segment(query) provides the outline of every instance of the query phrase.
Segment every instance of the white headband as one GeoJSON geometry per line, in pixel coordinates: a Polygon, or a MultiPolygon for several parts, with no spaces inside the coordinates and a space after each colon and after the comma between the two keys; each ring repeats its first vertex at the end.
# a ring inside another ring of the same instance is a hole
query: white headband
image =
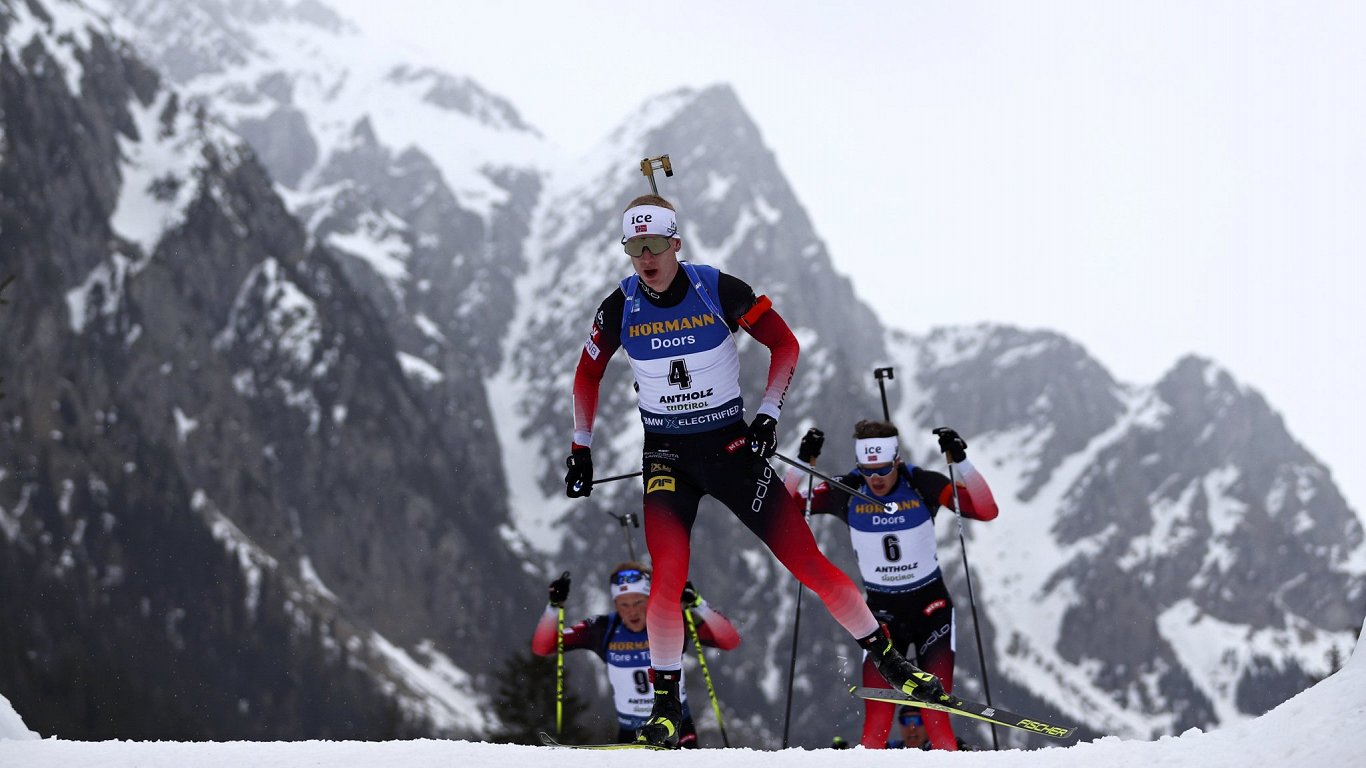
{"type": "Polygon", "coordinates": [[[636,581],[610,585],[611,598],[614,600],[618,597],[627,594],[640,594],[648,597],[650,593],[650,588],[651,582],[649,574],[645,574],[642,578],[636,581]]]}
{"type": "Polygon", "coordinates": [[[899,446],[897,436],[868,438],[855,439],[856,462],[864,465],[892,462],[897,460],[899,453],[899,446]]]}
{"type": "Polygon", "coordinates": [[[653,205],[638,205],[627,210],[623,216],[623,238],[628,240],[634,237],[645,235],[660,235],[671,237],[677,237],[676,213],[670,209],[653,205]]]}

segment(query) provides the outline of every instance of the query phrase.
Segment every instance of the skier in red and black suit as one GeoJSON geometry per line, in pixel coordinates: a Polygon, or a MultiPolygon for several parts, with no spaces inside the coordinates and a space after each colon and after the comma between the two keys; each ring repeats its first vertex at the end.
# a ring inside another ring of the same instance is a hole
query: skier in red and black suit
{"type": "MultiPolygon", "coordinates": [[[[615,612],[590,617],[563,631],[563,650],[589,649],[606,663],[617,716],[618,728],[617,743],[627,743],[635,741],[637,729],[644,724],[652,709],[654,696],[649,677],[650,664],[645,616],[651,585],[650,570],[639,563],[627,562],[617,566],[608,579],[615,612]]],[[[684,608],[693,612],[699,640],[703,645],[730,651],[738,646],[741,638],[732,623],[702,598],[689,582],[683,596],[684,608]]],[[[533,634],[532,649],[537,655],[548,656],[556,653],[555,634],[558,622],[558,609],[568,597],[570,581],[567,573],[549,584],[549,603],[533,634]]],[[[689,709],[684,686],[679,684],[682,712],[679,745],[682,749],[698,747],[695,725],[689,709]]]]}
{"type": "MultiPolygon", "coordinates": [[[[914,649],[918,665],[939,679],[945,690],[952,691],[955,650],[954,607],[939,566],[933,521],[941,507],[953,508],[954,492],[948,476],[903,462],[900,454],[897,428],[889,422],[866,420],[857,423],[854,432],[856,468],[838,479],[844,485],[897,505],[895,513],[820,482],[812,491],[811,513],[835,515],[848,526],[871,610],[888,624],[894,645],[909,657],[914,649]]],[[[966,443],[953,429],[937,430],[941,450],[953,462],[959,486],[958,499],[962,516],[987,522],[998,516],[998,508],[988,485],[966,457],[966,443]]],[[[861,743],[867,749],[885,748],[896,704],[865,699],[865,720],[861,743]]],[[[960,747],[946,712],[923,710],[924,726],[933,749],[956,750],[960,747]]],[[[813,465],[823,446],[824,434],[814,428],[802,439],[797,459],[813,465]]],[[[886,687],[872,659],[864,659],[863,686],[886,687]]],[[[796,500],[804,496],[801,473],[788,471],[785,485],[796,500]]]]}
{"type": "Polygon", "coordinates": [[[691,531],[702,495],[710,495],[724,503],[827,608],[835,619],[872,654],[885,677],[910,695],[935,701],[946,697],[937,680],[906,662],[861,598],[856,585],[820,552],[795,500],[784,491],[766,460],[775,452],[777,420],[799,356],[798,341],[766,297],[756,298],[748,284],[715,268],[679,261],[681,246],[673,205],[655,194],[634,199],[623,213],[622,241],[635,269],[599,306],[574,378],[574,437],[565,480],[569,497],[587,496],[592,490],[591,440],[600,384],[609,358],[623,346],[633,370],[645,435],[643,465],[645,535],[655,573],[647,620],[656,699],[650,718],[637,734],[640,742],[676,747],[681,714],[677,692],[684,636],[679,599],[688,575],[691,531]],[[767,386],[754,419],[746,426],[739,380],[739,357],[733,334],[742,328],[771,352],[767,386]]]}

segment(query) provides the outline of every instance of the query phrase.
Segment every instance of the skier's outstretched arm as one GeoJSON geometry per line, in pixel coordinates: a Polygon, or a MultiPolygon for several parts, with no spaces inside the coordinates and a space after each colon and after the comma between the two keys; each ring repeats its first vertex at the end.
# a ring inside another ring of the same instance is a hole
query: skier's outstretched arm
{"type": "Polygon", "coordinates": [[[767,382],[763,397],[756,412],[778,419],[785,396],[793,378],[800,353],[800,344],[783,318],[773,308],[767,297],[760,297],[752,308],[741,317],[739,324],[754,338],[770,350],[771,356],[767,382]]]}
{"type": "MultiPolygon", "coordinates": [[[[958,500],[962,507],[959,511],[964,517],[984,521],[995,519],[1000,513],[993,494],[986,481],[968,459],[962,461],[954,463],[955,474],[959,487],[958,500]]],[[[946,484],[940,494],[939,504],[953,509],[953,489],[946,484]]]]}
{"type": "MultiPolygon", "coordinates": [[[[964,517],[981,521],[990,521],[998,516],[999,510],[990,489],[980,474],[969,462],[956,462],[954,466],[958,489],[958,500],[962,507],[959,511],[964,517]]],[[[912,484],[926,501],[931,501],[941,508],[954,509],[954,493],[948,477],[938,472],[916,467],[913,471],[912,484]]]]}
{"type": "MultiPolygon", "coordinates": [[[[531,648],[533,653],[540,656],[550,656],[556,653],[555,635],[557,626],[557,609],[553,606],[548,606],[538,623],[532,638],[531,648]]],[[[563,646],[566,651],[586,647],[592,647],[595,643],[594,636],[600,633],[598,625],[606,617],[592,617],[581,621],[571,627],[566,627],[563,633],[563,646]]]]}
{"type": "Polygon", "coordinates": [[[575,373],[573,387],[573,415],[574,419],[573,448],[591,447],[592,431],[599,399],[600,385],[610,358],[620,346],[620,334],[612,330],[620,325],[621,308],[617,305],[624,303],[624,297],[618,290],[600,305],[588,337],[585,341],[575,373]]]}
{"type": "MultiPolygon", "coordinates": [[[[952,466],[959,490],[957,496],[962,508],[957,510],[963,516],[984,521],[991,520],[998,516],[999,511],[991,491],[985,480],[966,457],[967,443],[953,428],[941,427],[934,430],[941,451],[952,466]]],[[[938,496],[939,505],[953,508],[954,495],[952,486],[946,486],[938,496]]]]}
{"type": "MultiPolygon", "coordinates": [[[[548,590],[548,603],[533,633],[531,644],[533,653],[540,656],[554,655],[557,651],[556,635],[559,625],[559,614],[569,594],[571,580],[567,571],[563,575],[550,583],[548,590]]],[[[601,634],[601,616],[582,621],[563,631],[563,649],[568,650],[592,645],[595,632],[601,634]]]]}

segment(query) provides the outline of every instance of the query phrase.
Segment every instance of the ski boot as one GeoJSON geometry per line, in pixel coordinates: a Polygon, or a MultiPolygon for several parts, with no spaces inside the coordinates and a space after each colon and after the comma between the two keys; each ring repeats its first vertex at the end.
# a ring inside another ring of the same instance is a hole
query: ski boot
{"type": "Polygon", "coordinates": [[[880,627],[874,633],[858,641],[871,657],[879,673],[895,688],[920,701],[931,703],[938,703],[949,699],[937,677],[921,670],[906,660],[894,646],[888,633],[884,627],[880,627]]]}
{"type": "Polygon", "coordinates": [[[636,743],[645,744],[672,749],[678,749],[682,716],[682,710],[679,698],[679,687],[682,674],[681,670],[662,671],[655,668],[652,672],[655,699],[650,718],[637,730],[636,743]]]}

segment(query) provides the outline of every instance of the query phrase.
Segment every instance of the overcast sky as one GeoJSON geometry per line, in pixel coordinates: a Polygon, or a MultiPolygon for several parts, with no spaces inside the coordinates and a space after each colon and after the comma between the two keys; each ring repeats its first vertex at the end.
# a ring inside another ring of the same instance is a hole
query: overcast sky
{"type": "Polygon", "coordinates": [[[677,87],[731,83],[844,271],[889,324],[918,333],[936,325],[989,321],[1060,331],[1077,340],[1123,381],[1149,384],[1189,352],[1212,358],[1268,397],[1298,439],[1328,465],[1355,508],[1366,502],[1366,394],[1366,287],[1362,224],[1366,219],[1366,3],[1236,2],[714,2],[635,4],[593,1],[434,4],[417,0],[329,0],[370,34],[411,44],[510,100],[526,119],[572,154],[600,140],[644,100],[677,87]]]}

